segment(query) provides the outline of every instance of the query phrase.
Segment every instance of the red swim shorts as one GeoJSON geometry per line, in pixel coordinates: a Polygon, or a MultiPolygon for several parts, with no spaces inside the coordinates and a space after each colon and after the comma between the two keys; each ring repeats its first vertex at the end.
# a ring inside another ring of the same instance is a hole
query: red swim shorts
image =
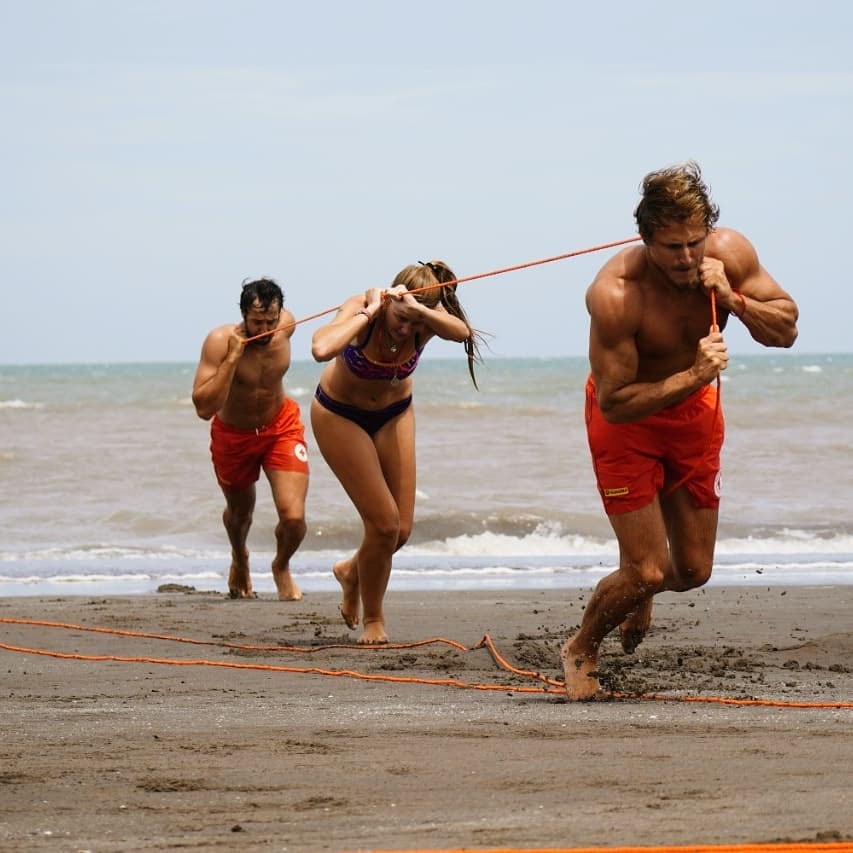
{"type": "Polygon", "coordinates": [[[211,426],[211,438],[210,449],[217,480],[225,492],[236,492],[243,491],[259,479],[261,468],[307,474],[309,470],[307,451],[299,406],[294,400],[287,398],[273,421],[269,424],[256,430],[238,429],[214,417],[211,426]]]}
{"type": "Polygon", "coordinates": [[[720,497],[720,455],[725,431],[723,415],[717,404],[717,389],[713,384],[706,385],[681,402],[636,422],[613,424],[604,419],[598,407],[593,379],[587,380],[585,413],[588,439],[597,483],[607,515],[613,515],[633,511],[648,505],[662,489],[684,485],[697,508],[718,509],[720,497]]]}

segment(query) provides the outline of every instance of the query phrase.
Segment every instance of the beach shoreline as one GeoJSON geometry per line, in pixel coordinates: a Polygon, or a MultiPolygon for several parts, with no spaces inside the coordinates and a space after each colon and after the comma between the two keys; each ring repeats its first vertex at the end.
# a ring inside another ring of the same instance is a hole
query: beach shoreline
{"type": "Polygon", "coordinates": [[[853,590],[850,586],[720,586],[658,597],[652,632],[634,656],[624,656],[610,637],[601,654],[602,684],[626,699],[572,704],[545,681],[504,671],[479,643],[487,635],[511,666],[559,682],[559,647],[579,620],[589,589],[430,592],[394,591],[393,582],[385,603],[391,641],[406,648],[362,649],[338,618],[336,593],[309,593],[301,602],[231,601],[219,592],[182,590],[139,596],[25,596],[0,599],[6,731],[0,750],[3,786],[1,849],[138,850],[351,850],[705,844],[853,839],[849,794],[853,786],[853,632],[849,616],[853,590]]]}

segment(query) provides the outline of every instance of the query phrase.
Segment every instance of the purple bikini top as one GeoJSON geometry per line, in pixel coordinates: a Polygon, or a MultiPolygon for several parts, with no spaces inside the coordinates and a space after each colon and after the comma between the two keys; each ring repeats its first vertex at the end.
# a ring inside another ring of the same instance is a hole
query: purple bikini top
{"type": "Polygon", "coordinates": [[[417,366],[424,348],[415,337],[415,351],[409,359],[402,363],[392,364],[372,361],[364,354],[364,350],[370,339],[376,322],[370,324],[367,337],[361,346],[348,344],[341,354],[344,361],[351,372],[359,378],[369,380],[383,380],[387,381],[404,379],[411,375],[417,366]]]}

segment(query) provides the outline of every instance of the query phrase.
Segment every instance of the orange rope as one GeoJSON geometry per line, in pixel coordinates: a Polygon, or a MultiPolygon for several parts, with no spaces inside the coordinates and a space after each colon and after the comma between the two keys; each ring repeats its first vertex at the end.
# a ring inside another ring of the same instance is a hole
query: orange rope
{"type": "MultiPolygon", "coordinates": [[[[548,848],[477,848],[477,853],[851,853],[853,849],[853,841],[823,842],[806,842],[752,843],[715,845],[643,846],[548,848]]],[[[369,853],[471,853],[472,848],[453,848],[431,849],[422,848],[402,850],[380,850],[373,848],[369,853]]]]}
{"type": "MultiPolygon", "coordinates": [[[[365,649],[370,647],[363,644],[327,644],[311,647],[271,645],[253,645],[232,643],[225,641],[200,640],[153,633],[85,626],[69,623],[64,623],[42,620],[34,620],[0,617],[0,623],[25,625],[83,631],[136,638],[155,639],[188,644],[215,646],[240,650],[263,651],[289,651],[301,653],[311,653],[331,649],[365,649]]],[[[461,651],[468,651],[467,647],[455,641],[442,638],[433,638],[402,644],[383,644],[384,649],[401,649],[439,643],[447,644],[461,651]]]]}
{"type": "MultiPolygon", "coordinates": [[[[410,290],[409,293],[413,294],[441,287],[459,284],[545,264],[607,249],[635,242],[642,239],[638,236],[599,245],[546,258],[527,262],[455,279],[417,289],[410,290]]],[[[283,329],[288,329],[339,310],[343,305],[338,305],[331,308],[321,311],[272,330],[245,339],[246,343],[265,337],[283,329]]]]}
{"type": "Polygon", "coordinates": [[[506,267],[483,273],[471,275],[409,291],[413,294],[437,288],[484,278],[570,258],[639,241],[640,236],[633,237],[574,251],[551,257],[506,267]]]}
{"type": "MultiPolygon", "coordinates": [[[[676,697],[659,694],[636,694],[612,692],[606,695],[612,699],[633,699],[638,700],[695,702],[745,706],[797,707],[802,708],[853,708],[853,702],[809,703],[802,703],[774,700],[748,699],[735,699],[723,697],[689,696],[676,697]]],[[[498,666],[517,675],[538,679],[549,685],[558,686],[563,690],[565,686],[563,682],[549,678],[537,672],[518,669],[507,662],[500,654],[488,634],[473,648],[486,648],[498,666]]]]}
{"type": "Polygon", "coordinates": [[[512,665],[499,653],[490,636],[487,633],[472,649],[486,648],[494,661],[499,667],[514,674],[543,681],[545,683],[552,686],[556,686],[564,689],[565,686],[563,682],[549,678],[535,671],[525,670],[518,669],[512,665]]]}
{"type": "MultiPolygon", "coordinates": [[[[703,460],[700,458],[688,472],[677,481],[666,489],[661,492],[661,497],[666,497],[671,494],[688,480],[696,471],[703,460]]],[[[719,331],[717,319],[716,292],[711,290],[709,296],[710,300],[712,321],[710,332],[719,331]]],[[[714,416],[712,424],[712,431],[716,423],[720,412],[721,396],[721,380],[719,372],[716,379],[716,395],[714,416]]]]}
{"type": "MultiPolygon", "coordinates": [[[[161,658],[108,655],[86,655],[16,646],[0,642],[0,649],[12,652],[45,656],[60,659],[99,662],[141,663],[183,666],[205,666],[302,674],[316,674],[334,677],[349,677],[361,680],[419,684],[485,691],[565,695],[565,684],[536,672],[515,667],[500,654],[488,633],[474,646],[469,648],[458,642],[443,638],[435,638],[407,643],[374,645],[356,644],[333,644],[313,647],[244,645],[220,641],[208,641],[124,630],[82,626],[55,622],[0,617],[0,623],[78,630],[136,638],[155,639],[251,651],[290,651],[308,653],[332,649],[342,649],[367,651],[398,650],[442,643],[464,652],[486,648],[499,668],[517,676],[542,681],[546,686],[527,687],[505,684],[492,685],[467,682],[451,679],[432,679],[417,677],[368,674],[349,669],[337,670],[204,660],[181,660],[161,658]]],[[[853,709],[853,702],[792,702],[788,701],[694,696],[670,696],[658,694],[626,694],[611,692],[605,697],[614,700],[672,701],[765,707],[853,709]]]]}
{"type": "Polygon", "coordinates": [[[203,659],[185,660],[141,656],[97,655],[85,655],[77,653],[68,653],[15,646],[0,642],[0,648],[7,651],[49,657],[58,659],[97,662],[137,663],[179,666],[200,666],[271,672],[284,672],[292,674],[314,674],[332,677],[349,677],[361,680],[397,683],[407,683],[460,688],[473,690],[530,693],[552,692],[540,688],[526,687],[514,685],[491,685],[470,683],[452,679],[432,679],[416,677],[384,675],[377,675],[350,670],[330,670],[314,667],[305,668],[266,664],[254,664],[207,660],[203,659]]]}

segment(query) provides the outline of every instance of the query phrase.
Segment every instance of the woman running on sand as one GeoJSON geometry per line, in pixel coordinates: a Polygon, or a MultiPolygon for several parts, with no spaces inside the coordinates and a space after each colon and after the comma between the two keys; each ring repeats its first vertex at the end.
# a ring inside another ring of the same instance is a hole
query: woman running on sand
{"type": "Polygon", "coordinates": [[[407,541],[412,529],[415,498],[415,421],[412,403],[413,374],[427,341],[435,337],[464,343],[472,379],[475,383],[473,364],[479,357],[477,338],[456,296],[455,275],[442,260],[408,266],[399,272],[387,292],[374,287],[343,302],[334,320],[316,331],[312,340],[312,355],[317,362],[329,362],[322,372],[311,408],[311,424],[319,449],[361,516],[364,528],[363,539],[356,553],[334,565],[334,573],[344,592],[340,612],[349,629],[364,624],[360,644],[388,643],[382,604],[390,575],[393,554],[407,541]]]}

